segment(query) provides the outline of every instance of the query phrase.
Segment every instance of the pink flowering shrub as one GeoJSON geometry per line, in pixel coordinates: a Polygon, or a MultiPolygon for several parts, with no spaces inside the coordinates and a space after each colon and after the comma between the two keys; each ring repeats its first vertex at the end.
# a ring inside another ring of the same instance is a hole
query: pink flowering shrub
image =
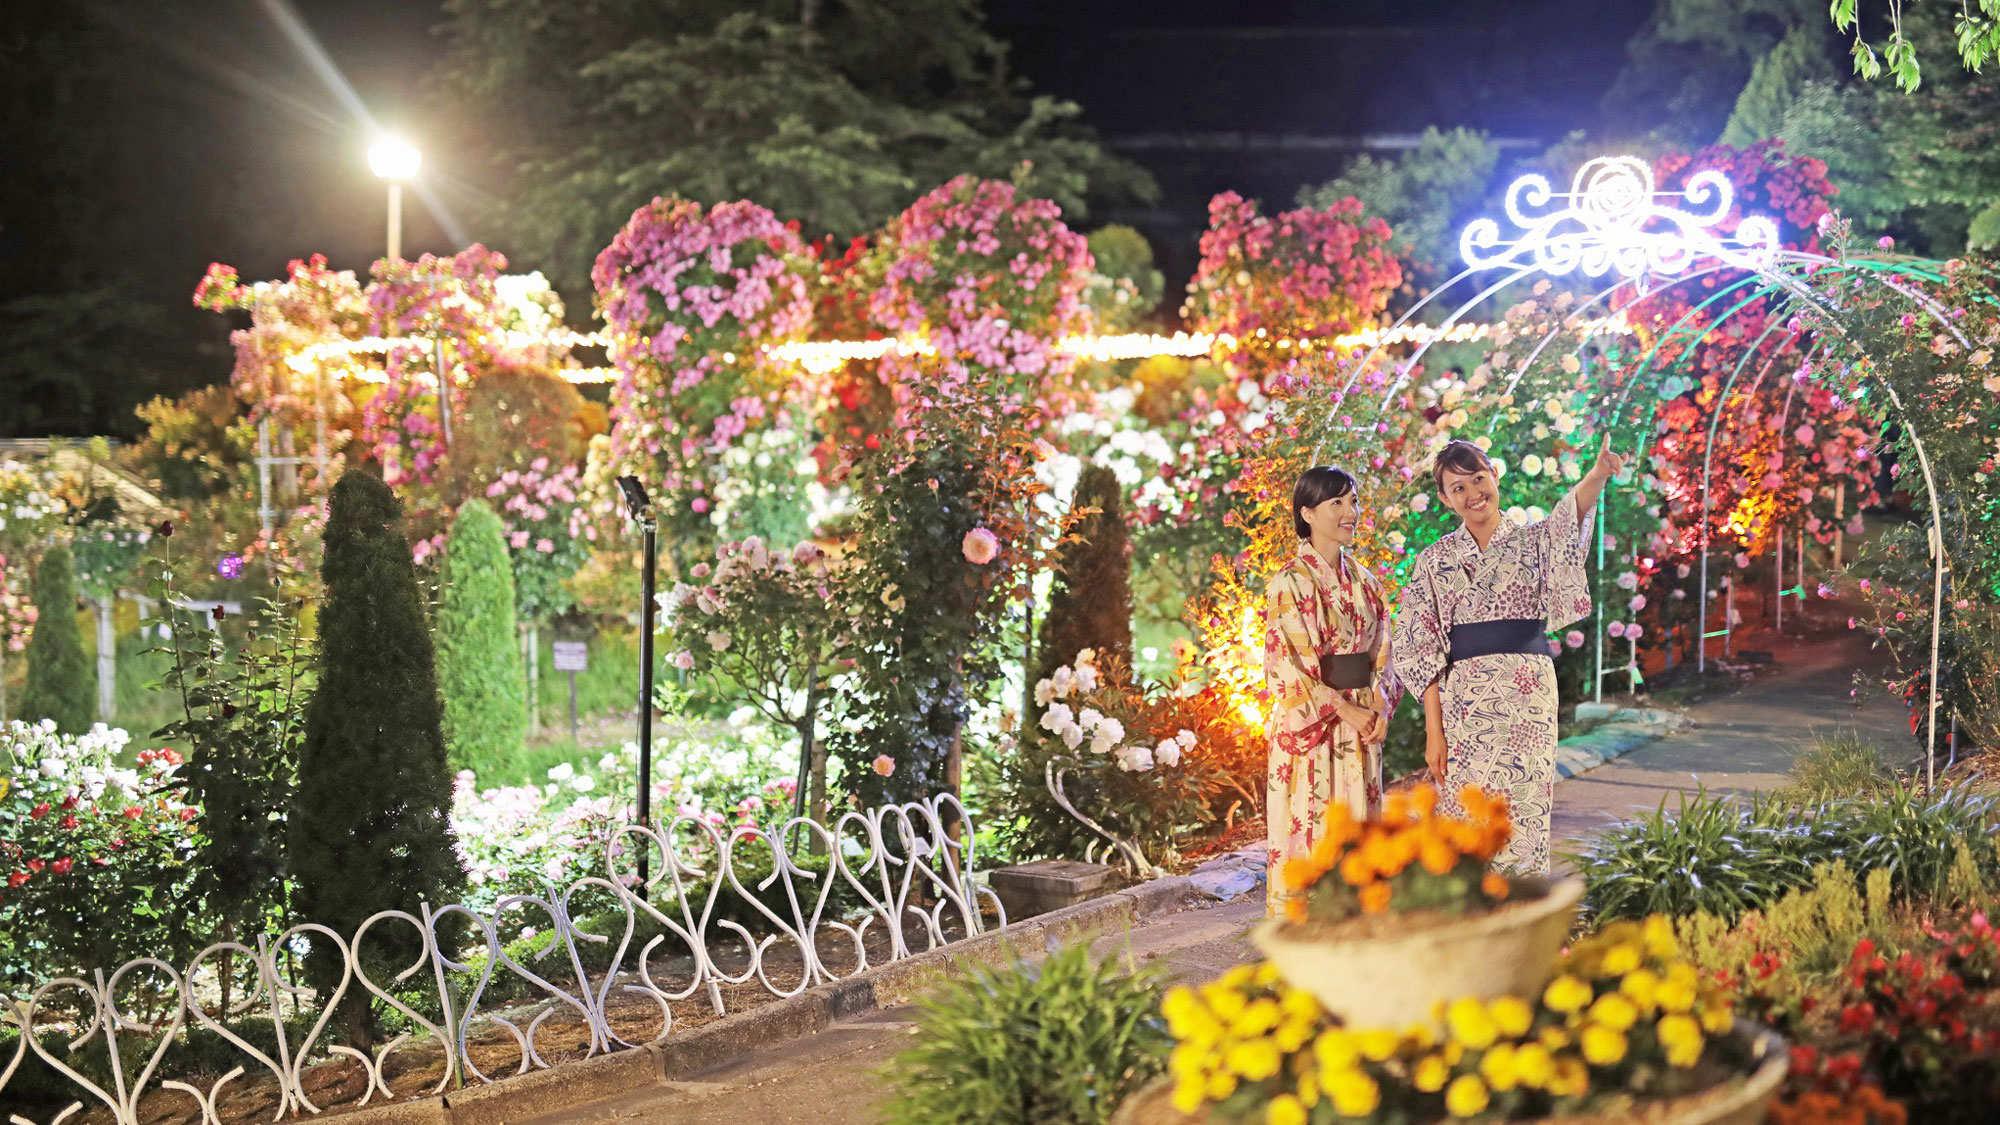
{"type": "Polygon", "coordinates": [[[1063,412],[1073,395],[1065,380],[1076,360],[1059,346],[1065,337],[1089,331],[1091,316],[1082,296],[1090,283],[1093,262],[1085,239],[1062,223],[1058,205],[1046,199],[1020,199],[1012,185],[963,174],[929,193],[888,224],[878,240],[869,267],[856,272],[872,285],[867,298],[868,321],[881,333],[927,339],[935,355],[889,353],[880,369],[905,420],[938,406],[993,393],[1003,413],[1034,407],[1044,412],[1063,412]]]}
{"type": "Polygon", "coordinates": [[[1322,210],[1301,208],[1270,217],[1261,215],[1256,204],[1228,191],[1210,201],[1210,228],[1200,240],[1201,259],[1183,312],[1192,330],[1231,335],[1245,346],[1262,334],[1273,346],[1279,338],[1317,340],[1354,331],[1371,323],[1403,280],[1401,268],[1389,244],[1391,229],[1381,218],[1362,219],[1362,204],[1351,197],[1322,210]]]}
{"type": "Polygon", "coordinates": [[[0,927],[15,935],[10,953],[18,962],[3,968],[51,975],[115,963],[141,955],[169,956],[185,932],[177,899],[194,846],[197,810],[183,802],[177,773],[182,757],[171,749],[140,751],[135,768],[120,765],[129,734],[99,724],[83,735],[58,734],[50,721],[33,724],[13,722],[0,729],[0,927]]]}
{"type": "Polygon", "coordinates": [[[612,391],[610,461],[616,472],[637,472],[648,481],[669,524],[705,524],[720,459],[747,431],[769,425],[789,386],[792,370],[767,358],[764,348],[800,337],[812,320],[808,281],[813,273],[809,251],[791,227],[778,221],[769,210],[746,201],[718,204],[706,210],[698,203],[664,196],[638,209],[596,261],[592,274],[599,309],[613,337],[612,354],[621,374],[612,391]]]}
{"type": "Polygon", "coordinates": [[[291,261],[284,280],[243,285],[234,268],[213,262],[194,292],[195,305],[213,312],[244,311],[251,313],[251,327],[230,334],[237,356],[230,380],[237,397],[250,404],[259,416],[265,413],[309,414],[318,409],[313,378],[290,367],[288,358],[323,342],[359,338],[370,333],[370,309],[354,271],[333,271],[322,254],[291,261]]]}
{"type": "Polygon", "coordinates": [[[539,621],[568,609],[574,600],[565,584],[588,560],[599,529],[588,519],[582,472],[575,464],[552,468],[547,458],[537,458],[523,471],[507,470],[485,489],[485,496],[502,520],[515,581],[517,610],[523,620],[539,621]]]}

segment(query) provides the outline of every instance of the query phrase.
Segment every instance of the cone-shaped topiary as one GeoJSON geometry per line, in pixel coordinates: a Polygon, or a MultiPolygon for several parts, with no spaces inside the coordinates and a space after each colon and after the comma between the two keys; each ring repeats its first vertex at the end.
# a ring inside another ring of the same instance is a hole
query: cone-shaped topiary
{"type": "Polygon", "coordinates": [[[19,717],[31,722],[52,718],[61,732],[80,733],[89,729],[95,718],[95,681],[92,666],[84,652],[76,615],[77,595],[71,550],[60,541],[47,550],[34,573],[32,598],[39,611],[26,651],[27,670],[19,717]]]}
{"type": "Polygon", "coordinates": [[[1114,473],[1104,466],[1086,466],[1075,489],[1072,511],[1095,510],[1074,520],[1056,559],[1057,575],[1037,644],[1035,682],[1051,676],[1058,667],[1069,664],[1082,649],[1092,648],[1102,657],[1116,657],[1116,667],[1130,669],[1133,649],[1130,573],[1131,546],[1122,512],[1121,488],[1114,473]]]}
{"type": "MultiPolygon", "coordinates": [[[[326,925],[350,940],[363,920],[382,909],[417,911],[420,903],[439,905],[453,901],[462,881],[449,819],[453,780],[444,745],[433,645],[398,502],[385,484],[362,471],[348,471],[333,488],[324,542],[324,601],[319,617],[317,687],[306,709],[306,729],[290,820],[287,852],[296,887],[293,904],[299,921],[326,925]]],[[[407,926],[384,925],[370,931],[363,956],[382,965],[405,966],[416,958],[416,938],[407,926]]],[[[364,1047],[373,1040],[368,994],[350,984],[341,1014],[351,1041],[364,1047]]],[[[307,973],[322,990],[338,983],[341,964],[330,943],[315,939],[307,973]]],[[[439,935],[446,948],[454,948],[454,935],[439,935]]]]}
{"type": "Polygon", "coordinates": [[[523,666],[517,645],[514,584],[502,522],[488,504],[475,498],[462,506],[452,524],[445,548],[444,587],[437,620],[437,668],[443,699],[446,738],[453,766],[480,772],[518,752],[527,734],[528,719],[523,666]]]}

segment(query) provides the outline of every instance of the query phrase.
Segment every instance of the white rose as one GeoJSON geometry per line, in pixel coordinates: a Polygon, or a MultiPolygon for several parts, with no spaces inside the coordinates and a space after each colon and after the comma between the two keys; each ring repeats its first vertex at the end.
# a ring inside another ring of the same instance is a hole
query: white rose
{"type": "Polygon", "coordinates": [[[1047,708],[1055,698],[1053,681],[1045,678],[1037,684],[1034,693],[1034,700],[1037,706],[1047,708]]]}
{"type": "Polygon", "coordinates": [[[565,762],[547,770],[548,779],[558,783],[569,780],[576,773],[573,764],[565,762]]]}
{"type": "Polygon", "coordinates": [[[705,637],[713,650],[718,652],[726,650],[730,646],[732,639],[729,633],[722,631],[712,631],[705,637]]]}
{"type": "Polygon", "coordinates": [[[1159,765],[1170,767],[1177,765],[1180,760],[1182,752],[1178,744],[1174,740],[1170,739],[1161,743],[1155,752],[1155,757],[1159,765]]]}
{"type": "Polygon", "coordinates": [[[1122,749],[1117,756],[1117,761],[1121,769],[1131,772],[1141,772],[1153,768],[1154,760],[1152,751],[1144,747],[1135,746],[1122,749]]]}
{"type": "Polygon", "coordinates": [[[1047,708],[1040,721],[1040,727],[1051,733],[1059,733],[1063,728],[1074,724],[1075,720],[1072,710],[1067,704],[1055,703],[1047,708]]]}

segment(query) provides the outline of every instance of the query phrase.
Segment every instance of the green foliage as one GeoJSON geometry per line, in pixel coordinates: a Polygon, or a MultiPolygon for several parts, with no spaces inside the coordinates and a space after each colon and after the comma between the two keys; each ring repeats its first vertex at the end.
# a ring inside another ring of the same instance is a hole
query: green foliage
{"type": "Polygon", "coordinates": [[[521,746],[527,734],[526,688],[516,627],[514,580],[501,522],[484,500],[466,501],[453,521],[445,550],[444,582],[437,618],[437,674],[443,697],[446,738],[454,767],[506,757],[521,746]]]}
{"type": "Polygon", "coordinates": [[[60,541],[46,550],[34,571],[32,599],[39,611],[26,651],[27,675],[18,713],[25,721],[54,720],[59,730],[72,733],[88,730],[95,717],[95,674],[85,653],[77,620],[77,595],[70,548],[60,541]]]}
{"type": "Polygon", "coordinates": [[[453,446],[444,468],[450,479],[449,494],[462,497],[478,497],[507,470],[524,471],[539,457],[557,465],[582,462],[591,436],[602,430],[602,408],[586,402],[575,386],[548,371],[502,367],[482,373],[469,392],[463,414],[454,417],[453,446]]]}
{"type": "Polygon", "coordinates": [[[997,968],[977,967],[924,1001],[918,1042],[897,1057],[898,1096],[889,1108],[889,1120],[896,1125],[1104,1125],[1127,1095],[1164,1069],[1170,1038],[1158,1013],[1158,977],[1150,969],[1127,975],[1113,956],[1094,964],[1088,942],[1059,948],[1038,966],[1019,960],[997,968]]]}
{"type": "MultiPolygon", "coordinates": [[[[350,935],[365,918],[382,909],[414,910],[421,902],[453,902],[462,878],[454,852],[449,816],[452,799],[433,649],[399,503],[380,479],[351,470],[333,487],[326,533],[324,607],[320,615],[316,689],[308,705],[296,796],[290,812],[288,852],[297,885],[292,904],[297,917],[350,935]]],[[[413,937],[393,927],[370,943],[388,961],[406,965],[414,954],[413,937]]],[[[364,1043],[369,1039],[367,1001],[359,998],[344,1009],[348,1035],[364,1043]]],[[[308,973],[323,988],[335,981],[340,968],[327,950],[307,958],[308,973]]]]}
{"type": "Polygon", "coordinates": [[[1692,150],[1720,134],[1756,63],[1797,27],[1818,25],[1824,11],[1823,0],[1658,0],[1652,15],[1626,45],[1626,63],[1603,102],[1614,129],[1635,133],[1652,131],[1669,143],[1692,150]]]}
{"type": "Polygon", "coordinates": [[[1780,135],[1788,108],[1802,95],[1809,82],[1830,82],[1835,77],[1831,63],[1826,59],[1821,34],[1801,26],[1792,30],[1755,64],[1720,138],[1720,143],[1744,149],[1762,140],[1780,135]]]}
{"type": "Polygon", "coordinates": [[[1089,234],[1088,243],[1094,262],[1093,277],[1084,297],[1093,310],[1099,331],[1109,333],[1129,330],[1144,320],[1158,307],[1164,292],[1164,277],[1156,267],[1153,249],[1141,233],[1130,226],[1110,225],[1089,234]]]}
{"type": "Polygon", "coordinates": [[[1385,218],[1394,232],[1395,251],[1422,281],[1434,284],[1457,272],[1457,233],[1466,212],[1485,196],[1498,159],[1498,151],[1484,132],[1460,128],[1446,132],[1428,126],[1415,148],[1388,162],[1363,153],[1335,179],[1315,188],[1302,189],[1297,200],[1302,207],[1324,208],[1350,196],[1360,199],[1368,215],[1385,218]]]}
{"type": "MultiPolygon", "coordinates": [[[[171,657],[159,686],[179,702],[179,712],[156,736],[188,748],[183,777],[188,803],[202,809],[192,871],[203,918],[236,941],[256,932],[281,911],[285,895],[284,824],[294,791],[304,730],[300,704],[311,689],[311,670],[301,621],[304,605],[266,600],[253,612],[240,645],[227,642],[220,628],[190,627],[170,609],[156,623],[170,627],[170,645],[150,651],[171,657]]],[[[170,563],[160,561],[148,595],[168,608],[177,597],[170,563]]]]}
{"type": "Polygon", "coordinates": [[[1027,94],[1003,66],[1002,46],[981,30],[977,8],[960,0],[877,0],[837,5],[737,5],[711,0],[666,6],[639,0],[575,5],[562,0],[449,0],[443,29],[451,49],[438,80],[491,160],[508,245],[530,260],[550,264],[555,285],[571,295],[587,292],[590,261],[637,205],[667,192],[709,202],[748,197],[803,225],[809,234],[859,235],[891,217],[919,193],[961,171],[1004,180],[1019,171],[1029,194],[1058,200],[1067,215],[1080,218],[1095,197],[1150,198],[1152,180],[1136,166],[1106,152],[1080,123],[1076,105],[1027,94]]]}
{"type": "MultiPolygon", "coordinates": [[[[1893,174],[1916,207],[1951,210],[1952,244],[1930,247],[1936,256],[1948,255],[1964,243],[1962,233],[1973,215],[2000,198],[2000,148],[1993,144],[1992,122],[2000,115],[2000,83],[1992,73],[1969,73],[1955,68],[1943,68],[1920,89],[1901,94],[1878,89],[1879,115],[1893,174]]],[[[1947,8],[1935,4],[1915,5],[1906,14],[1907,34],[1927,54],[1947,47],[1952,37],[1947,8]]]]}
{"type": "Polygon", "coordinates": [[[1131,577],[1131,549],[1122,508],[1122,489],[1111,468],[1090,464],[1080,476],[1071,505],[1071,518],[1054,564],[1057,574],[1036,648],[1035,682],[1052,676],[1057,668],[1072,663],[1081,650],[1091,649],[1112,667],[1130,669],[1133,655],[1131,577]]]}
{"type": "Polygon", "coordinates": [[[1878,97],[1872,92],[1822,81],[1808,81],[1784,109],[1775,130],[1769,135],[1785,141],[1788,152],[1825,161],[1828,179],[1840,190],[1834,204],[1861,229],[1880,232],[1899,218],[1910,206],[1909,197],[1897,178],[1879,119],[1878,97]]]}
{"type": "Polygon", "coordinates": [[[1842,971],[1856,943],[1865,936],[1882,943],[1897,922],[1892,903],[1892,875],[1881,869],[1860,880],[1844,861],[1836,861],[1815,867],[1810,884],[1787,892],[1762,910],[1731,917],[1700,911],[1676,919],[1676,931],[1684,954],[1703,972],[1743,973],[1757,952],[1779,953],[1786,973],[1808,977],[1829,977],[1842,971]]]}
{"type": "Polygon", "coordinates": [[[1891,791],[1897,782],[1878,746],[1864,740],[1851,728],[1819,736],[1796,756],[1789,771],[1793,783],[1782,793],[1785,798],[1801,804],[1813,804],[1847,797],[1873,797],[1891,791]]]}
{"type": "MultiPolygon", "coordinates": [[[[1854,72],[1866,80],[1874,80],[1887,68],[1898,88],[1907,93],[1917,92],[1922,82],[1919,44],[1922,37],[1905,27],[1906,7],[1900,0],[1892,0],[1883,7],[1890,31],[1880,58],[1861,32],[1857,0],[1832,0],[1829,11],[1836,30],[1853,33],[1854,72]]],[[[2000,53],[2000,0],[1966,0],[1958,5],[1950,46],[1922,42],[1922,55],[1956,54],[1965,71],[1979,72],[1987,60],[2000,53]]]]}
{"type": "Polygon", "coordinates": [[[1878,798],[1841,799],[1804,810],[1773,799],[1743,804],[1728,796],[1682,793],[1676,813],[1667,814],[1665,798],[1654,813],[1605,829],[1573,856],[1586,885],[1586,903],[1597,917],[1608,920],[1662,913],[1679,916],[1704,911],[1729,920],[1770,905],[1790,891],[1811,884],[1814,864],[1842,859],[1862,878],[1878,870],[1890,872],[1897,897],[1942,900],[1966,880],[1958,852],[1965,847],[1982,878],[2000,868],[1993,839],[1993,801],[1964,790],[1948,790],[1928,798],[1898,782],[1878,798]]]}

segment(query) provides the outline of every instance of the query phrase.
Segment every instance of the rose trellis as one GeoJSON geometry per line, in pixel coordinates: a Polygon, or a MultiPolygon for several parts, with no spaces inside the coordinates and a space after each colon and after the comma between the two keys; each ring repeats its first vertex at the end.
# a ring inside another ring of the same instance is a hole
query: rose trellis
{"type": "Polygon", "coordinates": [[[220,1125],[218,1107],[227,1088],[247,1075],[269,1075],[278,1089],[277,1119],[322,1111],[307,1091],[306,1071],[331,1057],[351,1059],[366,1073],[364,1103],[394,1098],[385,1069],[392,1055],[416,1045],[412,1033],[398,1035],[371,1053],[322,1039],[348,990],[357,989],[399,1013],[444,1050],[444,1072],[429,1094],[498,1078],[475,1060],[475,1035],[498,1027],[518,1052],[513,1074],[551,1066],[542,1037],[558,1014],[583,1024],[586,1057],[661,1041],[674,1029],[674,1004],[700,995],[719,1015],[725,1008],[724,986],[750,984],[780,998],[1007,924],[998,897],[974,879],[976,834],[964,807],[946,792],[925,800],[848,812],[829,825],[794,816],[770,834],[747,824],[725,834],[698,816],[682,816],[657,827],[624,824],[604,845],[603,872],[533,895],[509,895],[486,912],[461,904],[379,912],[348,935],[308,922],[246,942],[216,942],[179,967],[151,956],[82,975],[46,980],[21,995],[0,996],[0,1021],[23,1032],[0,1068],[0,1100],[30,1054],[75,1087],[78,1099],[48,1121],[57,1125],[95,1104],[121,1125],[139,1125],[146,1097],[168,1090],[192,1098],[208,1125],[220,1125]],[[161,1061],[176,1038],[193,1031],[212,1034],[241,1058],[204,1089],[161,1072],[161,1061]],[[420,954],[386,980],[368,970],[371,936],[398,926],[415,930],[420,954]],[[255,983],[223,1013],[201,998],[223,956],[239,958],[254,968],[255,983]],[[342,964],[339,984],[325,997],[296,982],[292,954],[314,947],[318,956],[330,948],[342,964]],[[501,915],[545,917],[550,940],[523,962],[501,944],[501,915]],[[622,933],[602,934],[580,930],[572,910],[582,897],[610,896],[623,916],[622,933]],[[529,1009],[484,999],[502,975],[524,983],[545,1001],[529,1009]],[[110,1061],[108,1087],[71,1065],[76,1051],[100,1043],[110,1061]],[[227,1022],[269,1018],[276,1039],[274,1052],[245,1041],[227,1022]],[[630,997],[647,1013],[646,1036],[634,1039],[630,1022],[614,1022],[616,1002],[630,997]],[[771,852],[770,872],[746,886],[742,853],[753,848],[771,852]],[[141,1019],[130,994],[145,986],[167,997],[163,1010],[141,1019]],[[741,900],[758,922],[753,928],[717,913],[725,895],[741,900]],[[438,940],[462,921],[471,932],[469,949],[446,950],[438,940]],[[593,944],[614,949],[601,972],[588,969],[581,949],[593,944]],[[841,918],[830,909],[837,887],[862,905],[857,914],[841,918]],[[411,1006],[413,990],[435,1001],[435,1019],[411,1006]],[[647,853],[656,859],[643,886],[636,872],[647,853]],[[318,1013],[302,1036],[290,1030],[317,1007],[318,1013]],[[641,943],[635,937],[644,922],[660,931],[641,943]],[[781,967],[773,959],[779,949],[797,958],[781,967]],[[805,859],[826,855],[824,869],[805,859]]]}

